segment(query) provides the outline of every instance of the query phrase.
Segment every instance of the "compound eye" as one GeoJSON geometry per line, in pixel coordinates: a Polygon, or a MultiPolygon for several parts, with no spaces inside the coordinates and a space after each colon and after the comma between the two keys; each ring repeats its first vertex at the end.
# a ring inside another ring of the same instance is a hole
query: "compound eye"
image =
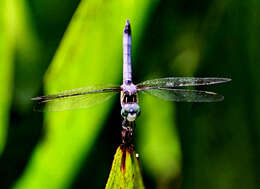
{"type": "Polygon", "coordinates": [[[122,117],[126,117],[128,114],[127,110],[126,112],[125,109],[122,108],[121,111],[121,115],[122,117]]]}

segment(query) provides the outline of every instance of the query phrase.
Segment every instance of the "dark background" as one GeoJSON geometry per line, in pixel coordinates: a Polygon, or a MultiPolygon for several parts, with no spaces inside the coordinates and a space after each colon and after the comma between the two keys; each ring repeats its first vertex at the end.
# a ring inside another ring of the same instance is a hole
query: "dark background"
{"type": "MultiPolygon", "coordinates": [[[[147,188],[228,188],[239,188],[256,189],[260,187],[260,165],[258,161],[260,157],[260,113],[259,80],[260,68],[259,64],[260,30],[260,2],[252,0],[246,1],[237,1],[233,0],[225,1],[180,0],[178,1],[160,1],[147,17],[147,22],[138,46],[135,47],[134,62],[135,60],[134,73],[135,81],[141,81],[150,77],[184,76],[207,77],[207,76],[232,78],[232,82],[218,86],[205,87],[207,91],[216,91],[225,96],[225,101],[218,103],[180,103],[172,104],[175,109],[175,118],[182,159],[179,165],[181,169],[175,176],[162,180],[153,175],[144,165],[142,169],[144,178],[144,183],[147,188]]],[[[4,149],[0,157],[0,188],[9,188],[15,185],[24,172],[36,145],[45,138],[45,130],[43,126],[43,113],[33,112],[33,104],[28,99],[43,93],[43,77],[53,57],[67,27],[80,1],[40,1],[28,0],[24,2],[30,18],[32,30],[36,34],[41,51],[34,53],[34,46],[29,51],[27,56],[21,44],[15,47],[12,81],[11,105],[7,115],[9,116],[8,132],[4,149]],[[28,68],[26,62],[32,63],[37,62],[28,68]]],[[[103,188],[107,180],[114,153],[120,142],[120,103],[116,101],[107,118],[105,124],[72,182],[67,188],[103,188]]],[[[151,105],[150,109],[158,112],[158,108],[151,105]]],[[[142,140],[137,129],[136,133],[138,140],[142,140]]],[[[142,154],[139,148],[138,153],[142,154]]]]}

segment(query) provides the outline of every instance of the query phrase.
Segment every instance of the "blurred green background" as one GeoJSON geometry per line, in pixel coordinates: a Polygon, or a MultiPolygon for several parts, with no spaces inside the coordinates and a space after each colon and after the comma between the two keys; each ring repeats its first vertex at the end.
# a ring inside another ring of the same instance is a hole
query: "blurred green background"
{"type": "Polygon", "coordinates": [[[135,84],[147,79],[174,76],[221,77],[233,78],[231,83],[207,87],[201,89],[217,92],[225,96],[225,101],[217,103],[175,103],[159,100],[153,97],[139,95],[143,115],[138,119],[135,134],[136,151],[140,156],[141,167],[146,188],[175,188],[192,189],[201,188],[221,189],[239,188],[256,189],[260,188],[260,98],[259,94],[260,90],[259,78],[260,72],[260,2],[255,0],[242,1],[228,0],[208,1],[202,0],[148,1],[150,0],[110,1],[95,0],[73,1],[49,0],[0,0],[0,155],[0,188],[56,188],[104,188],[116,149],[120,143],[121,122],[119,96],[116,96],[107,102],[88,109],[60,112],[33,112],[33,103],[30,98],[44,94],[91,85],[110,84],[120,85],[122,81],[122,33],[126,19],[129,18],[132,26],[133,52],[133,76],[135,84]]]}

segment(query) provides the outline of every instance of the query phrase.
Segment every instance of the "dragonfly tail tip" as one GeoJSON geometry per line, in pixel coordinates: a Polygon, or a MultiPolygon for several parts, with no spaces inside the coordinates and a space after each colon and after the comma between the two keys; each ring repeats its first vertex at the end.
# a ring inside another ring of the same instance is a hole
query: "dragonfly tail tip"
{"type": "Polygon", "coordinates": [[[130,23],[129,19],[127,19],[124,30],[124,33],[129,34],[131,34],[131,30],[130,23]]]}

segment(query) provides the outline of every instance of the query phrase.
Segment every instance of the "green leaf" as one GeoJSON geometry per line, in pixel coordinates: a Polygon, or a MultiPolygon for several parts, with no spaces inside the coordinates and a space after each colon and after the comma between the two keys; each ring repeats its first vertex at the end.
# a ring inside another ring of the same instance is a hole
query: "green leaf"
{"type": "MultiPolygon", "coordinates": [[[[34,96],[37,92],[41,86],[42,81],[41,80],[43,74],[44,60],[46,56],[42,48],[42,43],[39,38],[36,31],[33,23],[34,19],[30,11],[29,4],[26,0],[21,0],[17,1],[12,1],[9,3],[12,9],[13,14],[12,19],[8,24],[11,25],[11,29],[14,33],[15,45],[16,54],[15,52],[15,73],[14,82],[15,86],[13,89],[14,98],[13,103],[15,110],[21,112],[31,112],[32,103],[30,103],[30,97],[34,96]]],[[[7,16],[10,17],[10,15],[7,16]]]]}
{"type": "Polygon", "coordinates": [[[12,4],[10,1],[6,0],[2,0],[1,2],[0,0],[0,84],[1,82],[0,92],[1,96],[0,101],[0,155],[4,147],[7,133],[7,127],[9,115],[9,111],[11,99],[12,83],[13,60],[12,58],[13,56],[14,43],[13,38],[13,34],[9,22],[11,21],[10,16],[12,19],[13,13],[14,15],[12,4]]]}
{"type": "MultiPolygon", "coordinates": [[[[145,24],[145,19],[150,10],[153,8],[157,1],[152,2],[148,1],[108,1],[110,2],[91,0],[81,2],[68,28],[57,52],[46,74],[45,79],[46,89],[47,93],[55,93],[67,89],[77,88],[90,85],[111,84],[120,84],[122,76],[122,34],[126,19],[130,19],[134,33],[133,44],[137,44],[145,24]]],[[[98,105],[90,109],[61,112],[49,112],[45,114],[46,135],[42,142],[38,145],[24,174],[16,184],[16,188],[66,188],[72,183],[75,176],[80,168],[82,162],[86,157],[106,120],[111,108],[113,102],[111,100],[101,105],[98,105]]]]}
{"type": "Polygon", "coordinates": [[[106,185],[106,189],[116,189],[120,188],[127,189],[134,189],[132,188],[139,189],[143,189],[144,187],[140,169],[139,165],[139,161],[136,157],[136,153],[132,150],[126,149],[122,146],[119,146],[117,150],[115,155],[109,177],[106,185]]]}

